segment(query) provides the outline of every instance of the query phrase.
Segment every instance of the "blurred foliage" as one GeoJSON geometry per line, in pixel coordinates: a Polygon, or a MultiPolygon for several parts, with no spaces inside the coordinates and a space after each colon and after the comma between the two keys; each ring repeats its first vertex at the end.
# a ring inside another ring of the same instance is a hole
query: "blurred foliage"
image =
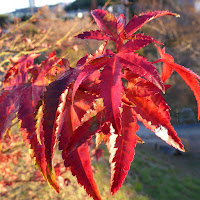
{"type": "MultiPolygon", "coordinates": [[[[21,147],[21,153],[20,157],[16,163],[9,162],[9,167],[6,168],[7,176],[4,176],[4,180],[2,182],[2,173],[0,173],[0,196],[3,200],[18,199],[22,200],[33,199],[38,200],[47,199],[64,200],[62,199],[79,200],[89,200],[93,199],[88,196],[83,187],[80,187],[76,180],[76,177],[72,176],[70,170],[66,170],[61,167],[62,176],[58,176],[57,182],[61,188],[61,192],[59,194],[52,190],[44,180],[33,164],[31,160],[25,147],[21,147]]],[[[93,159],[93,164],[96,163],[94,168],[93,166],[94,176],[96,181],[100,188],[103,200],[128,200],[132,199],[137,200],[149,200],[149,198],[140,191],[136,191],[135,186],[130,184],[129,182],[125,183],[115,196],[110,195],[110,188],[109,181],[110,183],[109,165],[108,158],[107,156],[101,159],[98,163],[93,159]],[[107,172],[104,171],[108,168],[107,172]]],[[[56,156],[56,161],[59,161],[60,157],[58,153],[54,156],[56,156]]],[[[0,172],[2,172],[1,169],[1,164],[0,167],[0,172]]]]}
{"type": "MultiPolygon", "coordinates": [[[[66,12],[67,11],[72,10],[85,9],[89,9],[91,5],[91,0],[77,0],[75,1],[69,5],[65,7],[66,12]]],[[[105,4],[107,0],[96,0],[98,6],[103,6],[105,4]]]]}
{"type": "MultiPolygon", "coordinates": [[[[104,157],[101,157],[97,163],[94,159],[92,162],[94,169],[94,176],[102,195],[102,200],[158,200],[181,199],[186,200],[190,199],[195,200],[199,199],[200,192],[199,188],[200,180],[199,166],[200,162],[200,158],[199,154],[184,153],[186,155],[178,156],[167,155],[160,151],[154,150],[149,144],[138,144],[136,150],[136,155],[126,179],[120,190],[113,196],[109,193],[110,188],[109,181],[110,183],[109,156],[105,146],[100,146],[104,151],[104,157]]],[[[76,200],[92,200],[86,193],[83,187],[80,187],[77,182],[75,177],[73,177],[69,171],[62,173],[62,177],[58,176],[58,182],[61,188],[61,193],[58,194],[50,188],[46,182],[42,178],[34,166],[25,147],[21,147],[21,155],[17,164],[9,163],[11,167],[7,173],[9,174],[4,181],[9,181],[7,185],[1,188],[0,195],[3,200],[18,199],[23,200],[32,199],[36,200],[49,199],[61,200],[65,199],[76,200]]],[[[56,154],[56,160],[60,159],[59,154],[56,154]]],[[[2,172],[0,176],[1,181],[2,172]]]]}
{"type": "MultiPolygon", "coordinates": [[[[19,19],[18,18],[14,19],[14,23],[10,23],[7,27],[7,29],[1,33],[0,40],[0,78],[2,79],[5,72],[8,68],[12,57],[18,57],[22,55],[26,55],[32,53],[40,53],[44,56],[42,56],[37,59],[43,59],[47,55],[54,50],[56,51],[58,56],[68,58],[70,61],[72,66],[74,67],[76,62],[83,56],[85,55],[85,52],[93,52],[99,43],[95,45],[86,45],[85,41],[79,40],[73,37],[76,35],[86,30],[90,29],[93,25],[91,20],[89,17],[85,17],[84,20],[76,18],[71,20],[64,20],[57,17],[57,13],[51,11],[47,8],[42,8],[34,15],[26,21],[24,22],[19,19]]],[[[88,44],[94,41],[87,41],[88,44]]]]}
{"type": "Polygon", "coordinates": [[[5,26],[8,22],[8,15],[0,15],[0,27],[2,28],[6,27],[5,26]]]}

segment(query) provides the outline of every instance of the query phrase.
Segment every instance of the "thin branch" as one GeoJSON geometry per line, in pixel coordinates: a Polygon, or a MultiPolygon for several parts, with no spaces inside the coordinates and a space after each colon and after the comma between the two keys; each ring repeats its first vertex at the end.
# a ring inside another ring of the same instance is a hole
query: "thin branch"
{"type": "Polygon", "coordinates": [[[0,37],[0,41],[4,40],[9,36],[13,34],[15,32],[20,29],[27,24],[32,21],[36,18],[38,18],[36,17],[40,14],[38,12],[36,13],[30,18],[24,22],[22,23],[12,31],[7,34],[1,38],[0,37]]]}

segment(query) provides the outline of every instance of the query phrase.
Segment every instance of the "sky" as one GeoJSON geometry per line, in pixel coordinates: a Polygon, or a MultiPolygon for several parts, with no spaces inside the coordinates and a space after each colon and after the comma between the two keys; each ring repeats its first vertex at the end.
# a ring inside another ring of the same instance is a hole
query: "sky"
{"type": "MultiPolygon", "coordinates": [[[[0,14],[3,14],[11,12],[16,10],[17,9],[29,7],[29,0],[0,0],[0,14]]],[[[65,3],[69,3],[75,1],[73,0],[35,0],[35,6],[38,7],[44,6],[47,5],[53,5],[61,2],[65,3]]]]}

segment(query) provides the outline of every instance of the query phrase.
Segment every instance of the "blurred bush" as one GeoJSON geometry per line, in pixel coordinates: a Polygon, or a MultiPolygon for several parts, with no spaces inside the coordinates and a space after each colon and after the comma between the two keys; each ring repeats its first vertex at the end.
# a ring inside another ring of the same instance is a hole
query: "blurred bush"
{"type": "MultiPolygon", "coordinates": [[[[92,53],[99,44],[95,42],[95,45],[90,45],[95,41],[82,41],[73,37],[74,36],[84,31],[92,28],[93,24],[89,16],[82,19],[77,18],[69,20],[65,20],[57,17],[55,13],[51,12],[47,7],[43,7],[45,8],[40,9],[37,13],[27,20],[23,22],[21,19],[14,19],[14,22],[7,25],[6,29],[1,31],[0,40],[0,78],[2,79],[5,72],[8,68],[12,57],[30,54],[31,53],[40,53],[43,55],[39,58],[43,59],[47,55],[54,50],[56,50],[58,56],[68,58],[74,67],[76,62],[81,57],[87,52],[92,53]]],[[[39,63],[42,60],[38,60],[39,63]]]]}

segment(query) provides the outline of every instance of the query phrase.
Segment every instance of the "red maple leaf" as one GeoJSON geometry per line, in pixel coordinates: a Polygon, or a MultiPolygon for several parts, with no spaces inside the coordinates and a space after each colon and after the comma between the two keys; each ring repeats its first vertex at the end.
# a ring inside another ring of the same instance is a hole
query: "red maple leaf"
{"type": "Polygon", "coordinates": [[[34,55],[23,56],[18,59],[13,61],[11,68],[5,76],[4,82],[4,86],[0,98],[0,117],[3,122],[0,127],[0,140],[4,134],[11,124],[13,119],[17,116],[21,123],[21,129],[23,133],[24,138],[28,146],[30,145],[31,153],[44,176],[57,191],[59,191],[58,185],[56,183],[53,176],[49,177],[49,173],[48,171],[44,153],[45,149],[43,137],[43,131],[37,131],[41,134],[40,137],[40,142],[38,141],[36,131],[36,120],[35,120],[37,109],[38,104],[44,91],[46,87],[50,81],[48,77],[51,69],[59,66],[61,69],[63,65],[62,59],[57,58],[54,51],[54,53],[50,54],[48,58],[39,65],[34,64],[34,60],[38,55],[32,54],[34,55]]]}

